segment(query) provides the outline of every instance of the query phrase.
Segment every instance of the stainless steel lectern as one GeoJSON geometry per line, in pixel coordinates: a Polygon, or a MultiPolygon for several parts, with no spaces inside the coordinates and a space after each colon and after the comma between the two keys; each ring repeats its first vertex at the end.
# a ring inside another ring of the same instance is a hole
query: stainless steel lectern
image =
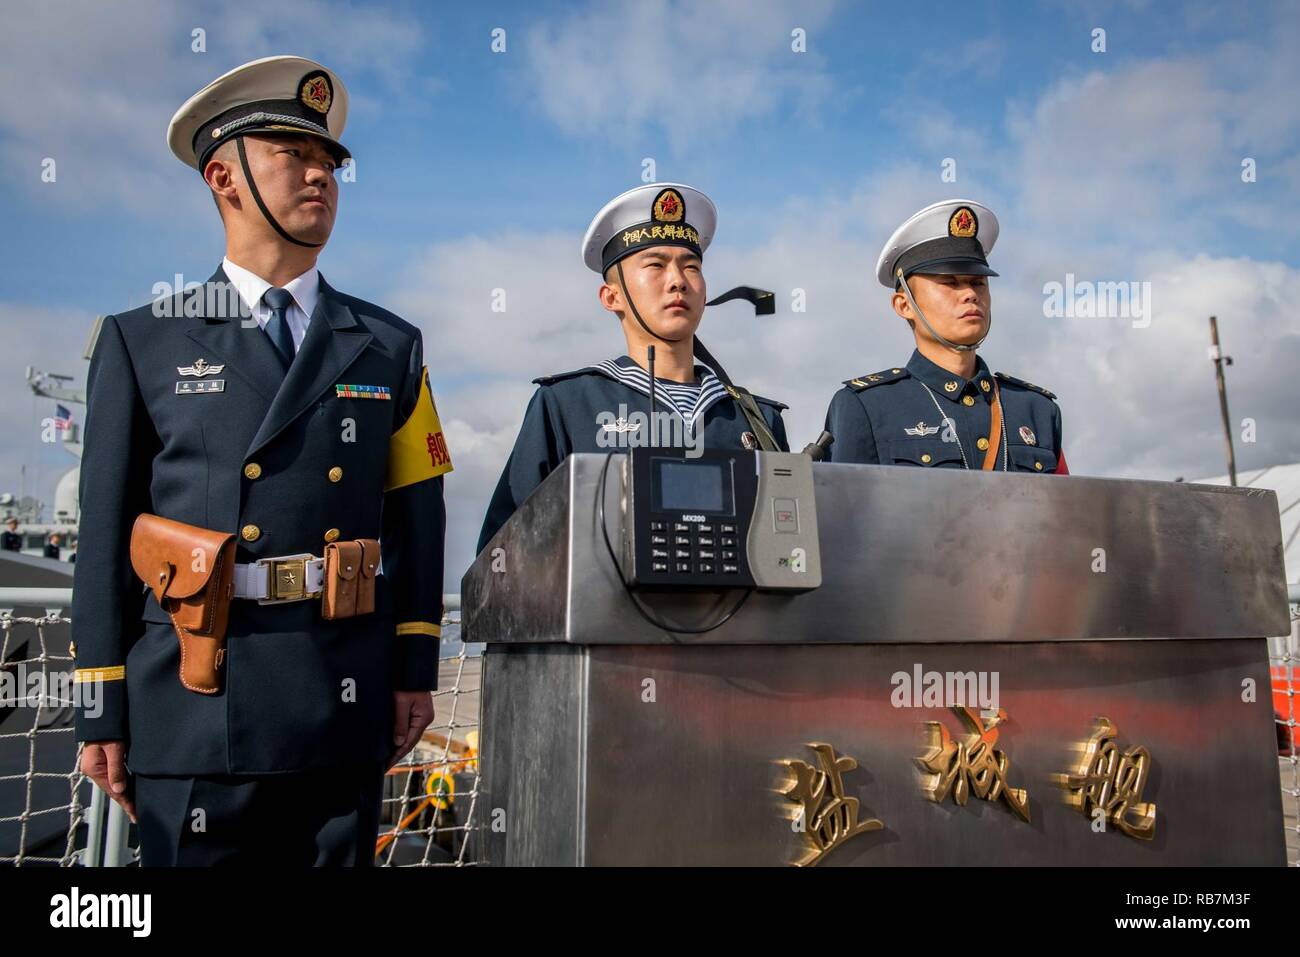
{"type": "MultiPolygon", "coordinates": [[[[478,558],[462,582],[464,638],[486,643],[482,691],[481,788],[476,813],[480,859],[492,865],[567,865],[1284,864],[1282,817],[1265,637],[1289,631],[1278,506],[1273,491],[1136,481],[820,464],[814,470],[824,584],[803,594],[754,592],[729,622],[702,635],[676,634],[648,623],[632,604],[596,519],[603,455],[574,455],[547,478],[478,558]],[[997,695],[953,700],[973,679],[997,695]]],[[[718,620],[741,593],[637,593],[654,618],[688,630],[718,620]]],[[[621,537],[620,456],[614,457],[603,491],[607,532],[616,552],[621,537]]]]}

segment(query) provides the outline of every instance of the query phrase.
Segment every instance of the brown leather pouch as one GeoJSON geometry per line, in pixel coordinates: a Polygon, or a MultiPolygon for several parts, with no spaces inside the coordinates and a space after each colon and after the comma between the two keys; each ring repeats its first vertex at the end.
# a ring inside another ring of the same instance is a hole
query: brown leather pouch
{"type": "Polygon", "coordinates": [[[225,653],[225,638],[233,589],[235,536],[182,523],[145,513],[137,518],[131,534],[130,553],[133,570],[153,592],[156,600],[171,619],[180,644],[180,680],[185,689],[212,695],[221,691],[221,670],[225,653]]]}
{"type": "Polygon", "coordinates": [[[324,619],[336,620],[374,612],[375,576],[378,567],[379,545],[378,540],[360,539],[359,540],[334,542],[326,546],[324,553],[325,562],[321,612],[324,619]]]}
{"type": "Polygon", "coordinates": [[[367,614],[375,611],[375,599],[376,577],[380,560],[380,548],[378,540],[360,539],[356,541],[362,546],[363,553],[360,578],[358,587],[357,614],[367,614]]]}

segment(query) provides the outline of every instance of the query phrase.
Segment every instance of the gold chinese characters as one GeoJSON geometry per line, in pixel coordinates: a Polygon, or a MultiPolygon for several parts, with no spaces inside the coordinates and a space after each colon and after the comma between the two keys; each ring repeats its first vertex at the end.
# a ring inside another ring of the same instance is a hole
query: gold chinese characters
{"type": "Polygon", "coordinates": [[[1054,775],[1054,782],[1069,791],[1068,802],[1090,818],[1094,818],[1098,810],[1125,835],[1142,840],[1151,840],[1155,834],[1156,804],[1140,800],[1149,776],[1152,759],[1148,748],[1135,746],[1121,752],[1115,741],[1119,730],[1107,717],[1101,716],[1096,719],[1095,731],[1084,748],[1082,758],[1074,773],[1054,775]]]}
{"type": "Polygon", "coordinates": [[[797,760],[785,760],[781,762],[793,775],[793,780],[780,792],[798,804],[805,837],[810,846],[803,858],[795,862],[795,866],[812,866],[818,864],[832,851],[856,835],[883,828],[883,822],[875,818],[858,822],[859,800],[845,795],[842,773],[858,768],[857,761],[852,757],[836,755],[831,744],[815,742],[808,745],[818,757],[821,769],[817,770],[805,762],[797,760]]]}
{"type": "Polygon", "coordinates": [[[1009,760],[1004,752],[996,748],[998,736],[997,725],[1006,719],[1006,711],[1001,709],[986,723],[977,710],[969,707],[958,707],[953,709],[964,719],[972,733],[954,741],[943,722],[926,722],[927,751],[915,760],[925,774],[924,789],[928,797],[937,803],[942,803],[950,792],[958,805],[965,805],[972,791],[977,798],[994,802],[1000,797],[1026,822],[1030,819],[1026,789],[1010,788],[1007,779],[1009,760]]]}

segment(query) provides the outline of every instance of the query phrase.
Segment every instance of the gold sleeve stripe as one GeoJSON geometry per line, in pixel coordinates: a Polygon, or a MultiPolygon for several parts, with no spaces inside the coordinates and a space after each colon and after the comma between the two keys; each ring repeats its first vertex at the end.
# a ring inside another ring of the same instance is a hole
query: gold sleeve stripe
{"type": "Polygon", "coordinates": [[[421,634],[440,638],[441,634],[441,630],[440,625],[428,622],[420,621],[398,623],[396,627],[396,635],[421,634]]]}
{"type": "Polygon", "coordinates": [[[74,673],[74,683],[82,683],[98,681],[106,681],[123,680],[125,676],[125,665],[107,667],[77,669],[74,673]]]}
{"type": "Polygon", "coordinates": [[[430,391],[426,367],[421,372],[421,385],[415,408],[400,429],[391,436],[388,457],[388,472],[385,487],[386,492],[445,474],[453,468],[438,415],[430,391]]]}

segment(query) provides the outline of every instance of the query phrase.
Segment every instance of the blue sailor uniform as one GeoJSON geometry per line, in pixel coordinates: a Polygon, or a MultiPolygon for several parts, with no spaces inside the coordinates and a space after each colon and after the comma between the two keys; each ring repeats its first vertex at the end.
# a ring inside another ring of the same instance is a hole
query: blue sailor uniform
{"type": "Polygon", "coordinates": [[[1005,440],[999,435],[995,470],[1052,473],[1065,470],[1061,447],[1061,415],[1052,392],[1002,373],[991,373],[983,359],[977,357],[976,374],[970,381],[947,371],[915,351],[905,367],[895,367],[848,380],[831,401],[824,426],[835,437],[825,460],[838,463],[891,464],[923,467],[980,469],[989,443],[995,382],[1000,392],[1005,440]]]}
{"type": "MultiPolygon", "coordinates": [[[[512,451],[492,497],[477,546],[480,552],[532,491],[571,453],[600,453],[636,442],[649,445],[649,437],[637,429],[638,439],[621,441],[629,422],[644,427],[645,423],[634,414],[648,412],[649,377],[632,358],[625,356],[559,375],[540,377],[512,451]]],[[[701,391],[693,409],[674,410],[665,391],[678,384],[656,380],[656,412],[669,415],[674,427],[691,427],[691,436],[707,449],[745,448],[742,436],[751,429],[739,405],[707,366],[696,365],[701,391]]],[[[755,395],[757,406],[782,451],[789,449],[781,413],[785,404],[755,395]]]]}

